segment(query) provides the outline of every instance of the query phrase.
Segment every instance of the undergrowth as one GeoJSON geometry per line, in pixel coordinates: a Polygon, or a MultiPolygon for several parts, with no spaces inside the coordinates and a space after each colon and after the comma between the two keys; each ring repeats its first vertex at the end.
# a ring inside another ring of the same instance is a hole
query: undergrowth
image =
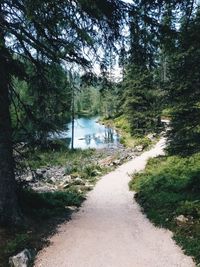
{"type": "Polygon", "coordinates": [[[21,208],[25,218],[24,223],[20,226],[10,229],[5,228],[4,232],[0,229],[2,231],[1,236],[4,236],[4,240],[0,240],[0,266],[4,267],[8,266],[8,258],[18,253],[26,248],[30,248],[38,250],[42,248],[43,245],[47,243],[46,237],[47,237],[55,231],[57,225],[63,221],[70,218],[71,213],[72,211],[68,208],[71,206],[79,207],[85,198],[84,194],[71,189],[60,192],[46,193],[37,193],[30,190],[20,190],[19,194],[19,200],[21,208]]]}
{"type": "Polygon", "coordinates": [[[149,219],[159,226],[168,228],[173,231],[176,242],[185,250],[186,254],[193,256],[198,264],[200,261],[200,154],[196,154],[190,157],[183,158],[176,156],[167,157],[163,156],[155,158],[149,160],[144,172],[139,173],[135,175],[130,183],[130,188],[137,192],[135,196],[137,200],[143,208],[149,219]],[[184,215],[187,219],[187,222],[178,225],[176,218],[180,215],[184,215]]]}

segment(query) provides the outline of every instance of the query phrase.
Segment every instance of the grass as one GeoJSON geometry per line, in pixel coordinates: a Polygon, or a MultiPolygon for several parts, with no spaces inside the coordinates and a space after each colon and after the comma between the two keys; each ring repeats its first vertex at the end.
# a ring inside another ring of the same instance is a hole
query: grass
{"type": "Polygon", "coordinates": [[[149,147],[152,143],[152,142],[149,138],[145,137],[137,138],[132,136],[131,133],[131,128],[127,118],[125,117],[127,116],[122,115],[112,120],[108,119],[103,119],[103,123],[104,123],[112,127],[116,128],[116,129],[119,133],[121,137],[120,138],[120,142],[126,147],[133,148],[136,146],[141,145],[145,148],[149,147]]]}
{"type": "Polygon", "coordinates": [[[194,257],[197,263],[200,263],[200,154],[194,154],[193,156],[185,158],[177,157],[179,156],[163,157],[159,157],[152,159],[150,159],[144,172],[139,173],[135,175],[130,183],[130,189],[137,191],[136,199],[143,208],[149,219],[158,226],[169,228],[174,234],[174,238],[179,245],[185,250],[185,253],[194,257]],[[189,220],[181,225],[177,223],[175,218],[180,215],[184,215],[189,220]]]}
{"type": "Polygon", "coordinates": [[[36,169],[41,167],[52,166],[64,166],[70,163],[70,164],[84,161],[91,158],[91,157],[95,155],[95,150],[93,149],[89,149],[85,150],[77,149],[71,150],[66,148],[66,146],[62,146],[58,149],[44,149],[46,150],[37,149],[33,151],[27,153],[26,156],[25,164],[29,165],[32,169],[36,169]]]}

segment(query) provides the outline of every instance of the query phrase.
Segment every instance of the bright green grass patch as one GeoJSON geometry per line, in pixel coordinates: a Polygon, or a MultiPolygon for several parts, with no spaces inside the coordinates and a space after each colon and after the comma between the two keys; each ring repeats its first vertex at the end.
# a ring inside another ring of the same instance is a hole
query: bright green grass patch
{"type": "Polygon", "coordinates": [[[93,149],[82,150],[80,149],[70,150],[65,147],[61,147],[60,149],[56,149],[56,150],[52,149],[42,150],[38,149],[33,152],[28,153],[26,157],[26,162],[33,169],[40,168],[38,167],[53,166],[64,166],[69,162],[73,163],[73,162],[77,163],[78,162],[84,161],[91,158],[95,153],[95,150],[93,149]]]}
{"type": "Polygon", "coordinates": [[[145,137],[138,138],[134,136],[131,135],[131,127],[127,117],[123,115],[118,117],[113,120],[108,119],[103,119],[103,122],[108,125],[112,127],[116,128],[120,135],[120,141],[125,147],[129,147],[132,148],[136,146],[141,145],[145,148],[149,147],[152,143],[152,142],[149,138],[145,137]]]}
{"type": "Polygon", "coordinates": [[[140,203],[148,217],[157,225],[169,228],[174,232],[174,238],[178,244],[182,246],[186,253],[195,257],[196,261],[200,263],[200,154],[196,154],[188,158],[174,157],[161,157],[150,159],[144,172],[139,173],[135,175],[130,183],[130,189],[137,191],[136,198],[139,203],[140,203]],[[188,222],[182,225],[177,225],[175,218],[181,214],[188,218],[188,222]]]}

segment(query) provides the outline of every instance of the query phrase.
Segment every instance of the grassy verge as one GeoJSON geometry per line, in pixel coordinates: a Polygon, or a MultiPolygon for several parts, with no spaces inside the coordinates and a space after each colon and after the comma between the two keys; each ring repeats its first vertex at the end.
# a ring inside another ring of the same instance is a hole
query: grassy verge
{"type": "Polygon", "coordinates": [[[63,145],[56,149],[35,149],[37,150],[27,152],[26,157],[24,161],[25,164],[30,166],[32,169],[36,169],[41,167],[52,166],[67,166],[69,162],[70,163],[74,165],[75,164],[81,162],[84,160],[90,161],[93,156],[95,156],[95,150],[93,149],[82,150],[80,149],[71,150],[66,148],[67,147],[63,145]]]}
{"type": "Polygon", "coordinates": [[[157,225],[170,229],[174,234],[174,238],[179,245],[185,250],[185,253],[194,257],[197,263],[200,263],[200,154],[196,154],[188,158],[174,157],[161,157],[150,159],[144,172],[139,173],[135,175],[130,183],[130,188],[138,193],[135,196],[137,200],[143,208],[149,219],[157,225]],[[186,221],[181,223],[177,221],[177,216],[182,215],[186,218],[186,221]]]}
{"type": "Polygon", "coordinates": [[[126,147],[135,148],[133,147],[141,145],[145,148],[150,147],[148,146],[152,145],[152,141],[148,138],[147,137],[137,138],[132,136],[131,133],[130,125],[127,118],[123,115],[121,116],[116,118],[112,120],[110,119],[103,119],[102,121],[103,123],[112,127],[116,129],[120,135],[120,142],[126,147]]]}

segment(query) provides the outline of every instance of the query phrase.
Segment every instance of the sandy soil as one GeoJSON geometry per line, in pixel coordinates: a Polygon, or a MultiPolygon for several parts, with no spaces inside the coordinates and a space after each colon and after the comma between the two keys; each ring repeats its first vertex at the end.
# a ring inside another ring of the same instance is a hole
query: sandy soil
{"type": "Polygon", "coordinates": [[[35,267],[176,267],[193,267],[195,265],[191,258],[184,255],[182,251],[175,243],[172,239],[172,233],[168,230],[156,228],[149,221],[141,211],[140,208],[133,198],[133,193],[128,190],[128,183],[130,179],[128,174],[144,169],[147,159],[163,153],[163,148],[165,140],[161,139],[154,148],[138,157],[119,167],[114,171],[104,176],[97,184],[93,191],[89,193],[88,198],[80,210],[74,214],[71,221],[60,226],[57,234],[50,239],[51,245],[40,252],[35,263],[35,267]]]}

